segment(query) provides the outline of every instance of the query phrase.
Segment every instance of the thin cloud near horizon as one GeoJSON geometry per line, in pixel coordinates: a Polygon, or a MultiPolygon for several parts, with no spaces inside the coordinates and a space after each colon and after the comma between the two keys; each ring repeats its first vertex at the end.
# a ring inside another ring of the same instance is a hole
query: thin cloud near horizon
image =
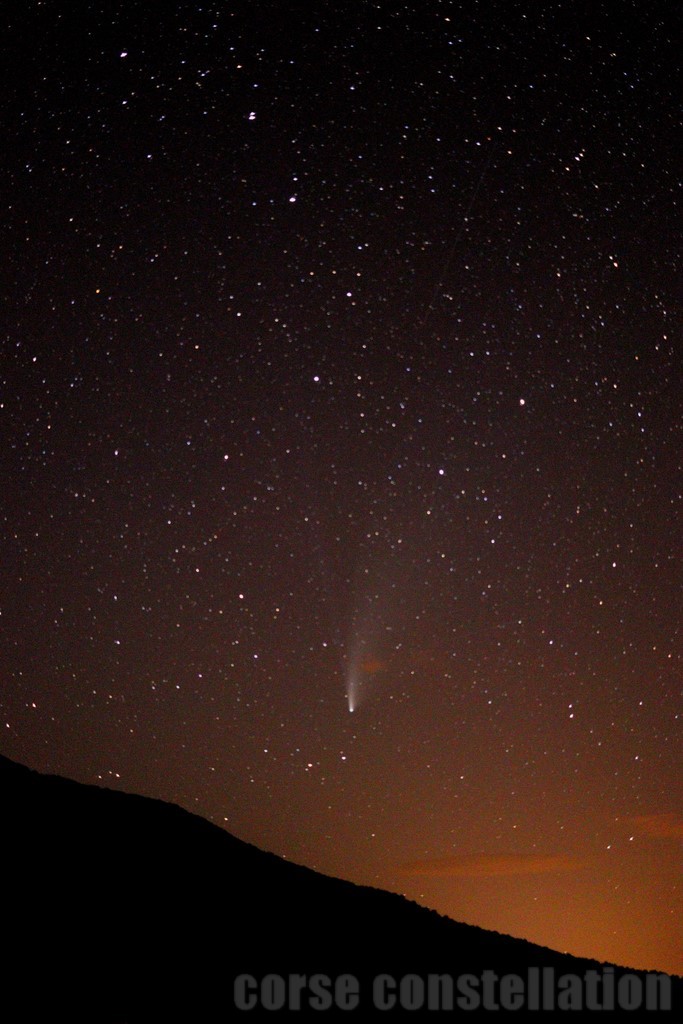
{"type": "Polygon", "coordinates": [[[401,865],[398,870],[405,875],[428,877],[479,878],[574,871],[583,867],[583,861],[563,855],[491,855],[457,856],[418,860],[401,865]]]}
{"type": "Polygon", "coordinates": [[[683,839],[683,817],[675,812],[665,812],[628,817],[627,822],[641,834],[656,838],[683,839]]]}

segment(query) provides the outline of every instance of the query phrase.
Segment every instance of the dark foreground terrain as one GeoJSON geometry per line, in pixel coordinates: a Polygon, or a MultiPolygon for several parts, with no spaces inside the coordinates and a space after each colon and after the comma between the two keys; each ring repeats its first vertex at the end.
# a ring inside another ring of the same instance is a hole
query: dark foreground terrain
{"type": "Polygon", "coordinates": [[[600,1010],[602,1020],[681,1021],[681,980],[640,976],[619,982],[627,972],[560,954],[519,940],[454,922],[393,894],[322,876],[255,848],[174,805],[42,775],[0,757],[0,789],[3,805],[2,1022],[183,1023],[278,1019],[282,1017],[357,1020],[370,1013],[388,1020],[425,1011],[436,1021],[493,1014],[493,1019],[584,1019],[587,1009],[551,1013],[533,1009],[533,1000],[555,999],[555,981],[567,973],[583,979],[587,970],[600,972],[591,997],[583,983],[575,1002],[610,999],[602,981],[630,998],[649,983],[660,997],[671,986],[672,1011],[600,1010]],[[521,976],[527,1001],[521,1010],[494,1009],[495,1004],[519,1002],[514,979],[503,992],[493,974],[521,976]],[[431,976],[446,975],[434,997],[441,1009],[425,1009],[431,976]],[[453,979],[453,1007],[449,1006],[448,979],[453,979]],[[236,1003],[257,1004],[251,1009],[239,1009],[236,1003]]]}

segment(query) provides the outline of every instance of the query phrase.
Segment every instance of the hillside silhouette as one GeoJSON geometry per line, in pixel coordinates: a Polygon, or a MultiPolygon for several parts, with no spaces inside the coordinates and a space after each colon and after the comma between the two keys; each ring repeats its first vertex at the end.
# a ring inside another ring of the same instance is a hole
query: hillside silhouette
{"type": "MultiPolygon", "coordinates": [[[[485,970],[524,975],[531,966],[576,974],[601,966],[519,940],[452,921],[399,896],[321,875],[251,846],[214,825],[174,805],[42,774],[0,757],[3,840],[3,1021],[88,1021],[94,1024],[231,1021],[311,1017],[357,1019],[360,1011],[235,1009],[233,983],[239,974],[356,975],[365,995],[377,975],[480,974],[485,970]]],[[[673,979],[673,1012],[616,1011],[605,1014],[610,1019],[679,1021],[682,981],[673,979]]],[[[521,1013],[533,1019],[583,1019],[585,1012],[521,1013]]],[[[418,1010],[378,1011],[364,998],[362,1010],[387,1017],[425,1015],[418,1010]]],[[[449,1011],[431,1011],[429,1015],[445,1021],[449,1011]]],[[[479,1012],[451,1010],[465,1019],[479,1012]]]]}

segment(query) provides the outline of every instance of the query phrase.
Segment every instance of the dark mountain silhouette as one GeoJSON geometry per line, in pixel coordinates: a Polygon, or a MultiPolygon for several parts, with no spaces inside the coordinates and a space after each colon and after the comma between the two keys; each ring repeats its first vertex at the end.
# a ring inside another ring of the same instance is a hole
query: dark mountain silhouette
{"type": "MultiPolygon", "coordinates": [[[[2,795],[3,903],[2,1020],[21,1022],[88,1021],[92,1024],[153,1024],[175,1020],[196,1024],[294,1016],[357,1019],[362,1010],[379,1013],[371,996],[374,978],[384,972],[397,979],[408,975],[512,973],[528,978],[528,968],[553,968],[557,976],[603,969],[597,963],[566,956],[530,943],[455,922],[393,894],[326,877],[248,845],[206,821],[175,806],[38,773],[0,757],[0,791],[2,795]],[[360,1011],[311,1009],[305,997],[302,1011],[235,1008],[234,980],[244,972],[260,981],[267,975],[354,975],[360,984],[360,1011]]],[[[672,1012],[611,1012],[607,1019],[678,1021],[682,980],[672,979],[672,1012]]],[[[582,1018],[584,1013],[525,1013],[525,1018],[582,1018]]],[[[451,1013],[468,1018],[473,1013],[457,1009],[429,1013],[441,1020],[451,1013]]],[[[386,1019],[418,1012],[398,1009],[382,1012],[386,1019]]],[[[617,983],[624,971],[618,967],[613,976],[617,983]]]]}

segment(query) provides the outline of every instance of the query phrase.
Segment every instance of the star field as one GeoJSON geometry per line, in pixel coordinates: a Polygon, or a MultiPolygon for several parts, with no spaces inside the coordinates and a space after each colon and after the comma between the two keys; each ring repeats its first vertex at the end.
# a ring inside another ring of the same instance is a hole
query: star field
{"type": "Polygon", "coordinates": [[[683,973],[680,623],[681,365],[674,343],[680,307],[679,8],[626,2],[618,18],[607,3],[313,3],[30,3],[4,15],[3,310],[0,411],[3,441],[2,752],[34,768],[178,802],[264,848],[331,874],[397,891],[461,920],[602,960],[683,973]]]}

